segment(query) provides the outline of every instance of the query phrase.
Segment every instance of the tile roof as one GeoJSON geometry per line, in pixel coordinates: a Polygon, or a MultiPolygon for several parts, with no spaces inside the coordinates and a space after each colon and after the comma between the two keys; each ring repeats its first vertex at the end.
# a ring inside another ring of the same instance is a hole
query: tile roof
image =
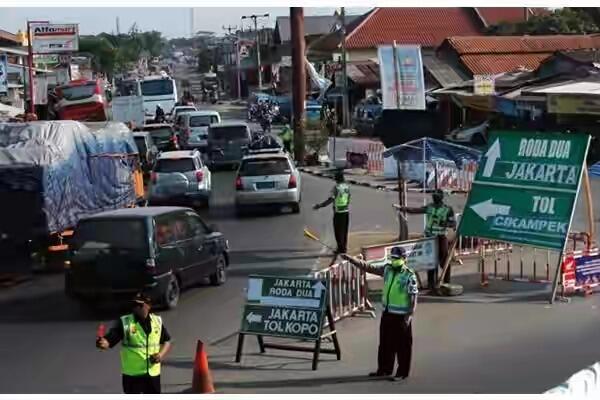
{"type": "Polygon", "coordinates": [[[469,9],[456,7],[442,8],[429,7],[425,8],[407,7],[385,7],[376,9],[351,32],[347,35],[346,44],[347,49],[373,48],[383,44],[391,44],[394,40],[399,44],[419,44],[424,47],[437,47],[446,37],[461,35],[476,35],[481,33],[482,26],[481,22],[476,20],[469,9]]]}
{"type": "Polygon", "coordinates": [[[442,47],[450,46],[458,56],[465,67],[473,74],[493,74],[521,69],[535,70],[539,67],[540,63],[558,51],[596,48],[600,46],[600,36],[588,35],[553,35],[549,36],[500,36],[478,37],[449,37],[442,47]]]}
{"type": "Polygon", "coordinates": [[[478,7],[476,9],[486,26],[495,25],[504,22],[519,22],[525,20],[525,13],[527,12],[529,17],[530,16],[542,14],[544,9],[520,7],[478,7]]]}

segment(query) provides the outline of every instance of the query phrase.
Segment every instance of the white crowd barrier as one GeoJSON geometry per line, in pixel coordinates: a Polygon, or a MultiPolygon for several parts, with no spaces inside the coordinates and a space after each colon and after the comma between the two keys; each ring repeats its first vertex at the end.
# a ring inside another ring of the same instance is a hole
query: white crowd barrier
{"type": "Polygon", "coordinates": [[[600,362],[598,362],[574,374],[565,382],[545,392],[544,394],[559,395],[583,397],[600,399],[600,362]]]}
{"type": "Polygon", "coordinates": [[[325,279],[329,289],[329,301],[334,319],[336,321],[342,318],[354,315],[358,313],[369,312],[370,307],[367,297],[367,288],[366,273],[346,261],[343,261],[316,272],[314,278],[325,279]]]}

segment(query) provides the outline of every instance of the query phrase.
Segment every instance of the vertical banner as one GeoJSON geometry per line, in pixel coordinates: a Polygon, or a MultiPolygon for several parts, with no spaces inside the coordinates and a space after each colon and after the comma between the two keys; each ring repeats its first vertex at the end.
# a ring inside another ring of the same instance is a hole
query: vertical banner
{"type": "Polygon", "coordinates": [[[8,64],[7,55],[5,54],[0,54],[0,93],[8,93],[8,64]]]}
{"type": "Polygon", "coordinates": [[[412,46],[405,45],[401,46],[382,46],[378,47],[378,54],[380,69],[380,77],[384,109],[425,110],[425,91],[423,66],[420,46],[412,46]]]}

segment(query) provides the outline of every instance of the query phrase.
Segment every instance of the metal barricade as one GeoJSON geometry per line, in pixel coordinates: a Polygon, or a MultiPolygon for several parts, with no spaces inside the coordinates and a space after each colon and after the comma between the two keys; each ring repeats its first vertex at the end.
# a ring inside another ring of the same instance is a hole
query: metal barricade
{"type": "Polygon", "coordinates": [[[336,321],[340,319],[362,313],[367,313],[373,316],[375,315],[370,309],[367,297],[368,294],[366,278],[366,273],[346,261],[343,261],[316,272],[314,273],[315,278],[323,279],[327,282],[329,297],[329,301],[334,319],[336,321]]]}

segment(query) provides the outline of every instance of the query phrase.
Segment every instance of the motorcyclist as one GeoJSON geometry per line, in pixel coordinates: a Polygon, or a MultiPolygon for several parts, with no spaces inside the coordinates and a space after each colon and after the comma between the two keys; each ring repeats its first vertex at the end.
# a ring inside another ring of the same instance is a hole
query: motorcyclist
{"type": "Polygon", "coordinates": [[[156,123],[160,123],[164,122],[165,118],[165,113],[160,104],[158,104],[156,105],[155,114],[155,121],[156,123]]]}

